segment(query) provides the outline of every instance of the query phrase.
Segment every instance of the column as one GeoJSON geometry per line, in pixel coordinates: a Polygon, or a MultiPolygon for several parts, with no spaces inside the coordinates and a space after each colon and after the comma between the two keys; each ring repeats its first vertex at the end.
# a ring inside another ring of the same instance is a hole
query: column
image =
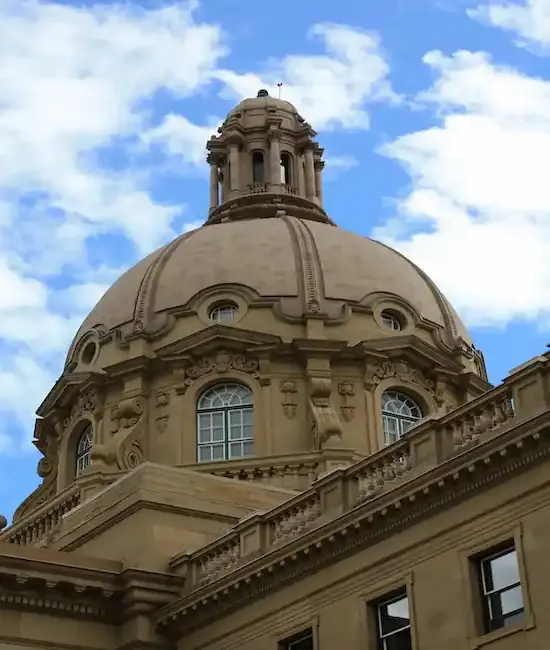
{"type": "Polygon", "coordinates": [[[229,185],[230,193],[236,192],[240,191],[239,147],[237,144],[231,144],[229,150],[230,176],[229,181],[229,185]]]}
{"type": "Polygon", "coordinates": [[[323,201],[322,175],[322,171],[325,163],[319,159],[314,161],[315,179],[315,183],[316,195],[319,203],[322,207],[323,201]]]}
{"type": "Polygon", "coordinates": [[[315,181],[314,162],[314,158],[312,149],[308,148],[304,152],[305,160],[305,174],[306,194],[306,198],[312,201],[315,201],[315,181]]]}
{"type": "Polygon", "coordinates": [[[279,191],[281,183],[281,171],[280,148],[278,137],[279,137],[279,133],[273,130],[270,134],[270,180],[271,186],[270,191],[279,191]]]}
{"type": "Polygon", "coordinates": [[[303,197],[307,196],[306,195],[305,183],[304,168],[304,160],[303,155],[298,155],[296,159],[297,175],[298,194],[303,197]]]}
{"type": "Polygon", "coordinates": [[[207,160],[210,165],[210,211],[212,211],[219,206],[219,182],[218,178],[219,174],[218,165],[218,161],[216,157],[209,155],[207,160]]]}

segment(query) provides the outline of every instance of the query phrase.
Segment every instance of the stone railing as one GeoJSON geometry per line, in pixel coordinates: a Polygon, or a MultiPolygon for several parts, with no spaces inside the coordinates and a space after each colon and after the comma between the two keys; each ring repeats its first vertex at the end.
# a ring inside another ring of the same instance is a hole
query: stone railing
{"type": "Polygon", "coordinates": [[[352,462],[354,454],[345,451],[339,453],[335,450],[331,454],[323,451],[289,455],[279,455],[255,458],[243,458],[227,461],[201,463],[184,466],[197,471],[223,477],[267,484],[288,489],[301,490],[307,489],[320,474],[326,471],[328,467],[345,462],[352,462]]]}
{"type": "Polygon", "coordinates": [[[77,486],[72,486],[54,498],[22,518],[0,535],[0,542],[5,542],[27,546],[37,546],[47,538],[61,523],[63,516],[80,504],[81,498],[81,488],[77,486]]]}
{"type": "Polygon", "coordinates": [[[171,565],[176,572],[186,576],[186,590],[193,591],[219,578],[238,566],[268,552],[276,546],[291,542],[299,536],[378,496],[393,489],[480,444],[487,442],[548,411],[550,407],[550,362],[545,358],[538,358],[519,370],[499,386],[443,416],[427,418],[409,431],[403,439],[352,465],[337,467],[320,475],[308,489],[268,512],[258,512],[243,519],[229,532],[217,540],[191,554],[183,554],[174,558],[171,565]]]}
{"type": "Polygon", "coordinates": [[[297,193],[296,188],[292,186],[287,184],[283,184],[282,186],[283,190],[283,193],[286,194],[296,195],[297,193]]]}
{"type": "Polygon", "coordinates": [[[253,194],[262,193],[266,193],[268,190],[268,184],[264,182],[256,182],[258,183],[253,183],[248,185],[248,187],[249,193],[253,194]]]}

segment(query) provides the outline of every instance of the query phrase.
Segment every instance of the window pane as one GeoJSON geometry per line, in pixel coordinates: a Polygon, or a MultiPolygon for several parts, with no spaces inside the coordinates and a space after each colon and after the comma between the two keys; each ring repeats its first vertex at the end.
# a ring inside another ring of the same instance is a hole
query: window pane
{"type": "Polygon", "coordinates": [[[236,443],[230,443],[229,448],[230,458],[241,457],[242,457],[243,453],[242,447],[242,443],[238,442],[236,443]]]}
{"type": "Polygon", "coordinates": [[[212,441],[212,433],[210,429],[208,428],[200,428],[199,431],[198,435],[199,443],[208,443],[212,441]]]}
{"type": "Polygon", "coordinates": [[[406,596],[399,599],[379,606],[379,617],[380,631],[382,636],[389,634],[410,625],[408,599],[406,596]]]}
{"type": "Polygon", "coordinates": [[[291,641],[285,644],[285,650],[313,650],[313,637],[310,635],[302,638],[295,641],[291,641]]]}
{"type": "Polygon", "coordinates": [[[213,429],[212,434],[212,440],[218,442],[223,442],[224,438],[224,430],[222,426],[221,428],[217,428],[213,429]]]}
{"type": "Polygon", "coordinates": [[[224,446],[222,445],[212,445],[212,454],[213,460],[224,460],[224,446]]]}
{"type": "Polygon", "coordinates": [[[243,437],[245,438],[249,438],[249,439],[253,438],[253,427],[251,426],[244,426],[243,431],[243,437]]]}
{"type": "Polygon", "coordinates": [[[198,448],[198,458],[199,462],[206,462],[211,460],[211,448],[208,446],[202,446],[198,448]]]}
{"type": "Polygon", "coordinates": [[[246,425],[252,425],[253,423],[253,413],[252,409],[245,409],[247,410],[243,410],[243,423],[246,425]]]}
{"type": "Polygon", "coordinates": [[[509,586],[519,583],[519,571],[516,551],[513,550],[502,555],[484,562],[484,575],[486,592],[503,589],[509,586]]]}
{"type": "Polygon", "coordinates": [[[242,446],[243,448],[243,455],[245,456],[249,456],[253,455],[253,442],[244,442],[242,446]]]}
{"type": "Polygon", "coordinates": [[[518,586],[502,592],[494,592],[489,598],[490,614],[492,618],[500,618],[508,615],[523,609],[523,603],[521,591],[521,587],[518,586]]]}
{"type": "Polygon", "coordinates": [[[212,425],[215,427],[222,427],[223,429],[224,424],[224,420],[223,413],[221,412],[216,412],[211,414],[212,420],[212,425]]]}
{"type": "Polygon", "coordinates": [[[412,644],[410,632],[410,629],[406,629],[383,639],[383,646],[384,650],[412,650],[412,644]]]}

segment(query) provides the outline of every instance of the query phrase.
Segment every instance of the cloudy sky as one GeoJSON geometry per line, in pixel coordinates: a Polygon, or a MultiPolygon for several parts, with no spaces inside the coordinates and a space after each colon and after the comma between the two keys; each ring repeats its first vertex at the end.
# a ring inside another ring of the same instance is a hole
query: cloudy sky
{"type": "Polygon", "coordinates": [[[0,0],[0,512],[8,515],[36,484],[36,456],[31,443],[35,410],[60,373],[66,349],[81,320],[111,282],[139,258],[205,218],[208,198],[204,143],[233,104],[264,86],[273,92],[280,81],[284,98],[293,102],[317,131],[326,152],[326,207],[340,226],[389,242],[424,268],[451,299],[486,355],[492,382],[499,383],[511,367],[545,350],[550,331],[550,0],[393,0],[338,3],[331,0],[281,0],[263,3],[250,0],[131,1],[124,2],[0,0]]]}

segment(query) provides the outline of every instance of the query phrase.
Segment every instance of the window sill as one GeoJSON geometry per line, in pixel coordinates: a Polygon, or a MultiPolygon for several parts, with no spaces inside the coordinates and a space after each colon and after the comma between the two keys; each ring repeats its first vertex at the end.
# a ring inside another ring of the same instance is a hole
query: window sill
{"type": "Polygon", "coordinates": [[[470,639],[470,646],[471,650],[474,650],[491,643],[495,641],[522,631],[526,631],[535,627],[534,618],[532,614],[525,618],[522,622],[516,625],[504,628],[470,639]]]}

